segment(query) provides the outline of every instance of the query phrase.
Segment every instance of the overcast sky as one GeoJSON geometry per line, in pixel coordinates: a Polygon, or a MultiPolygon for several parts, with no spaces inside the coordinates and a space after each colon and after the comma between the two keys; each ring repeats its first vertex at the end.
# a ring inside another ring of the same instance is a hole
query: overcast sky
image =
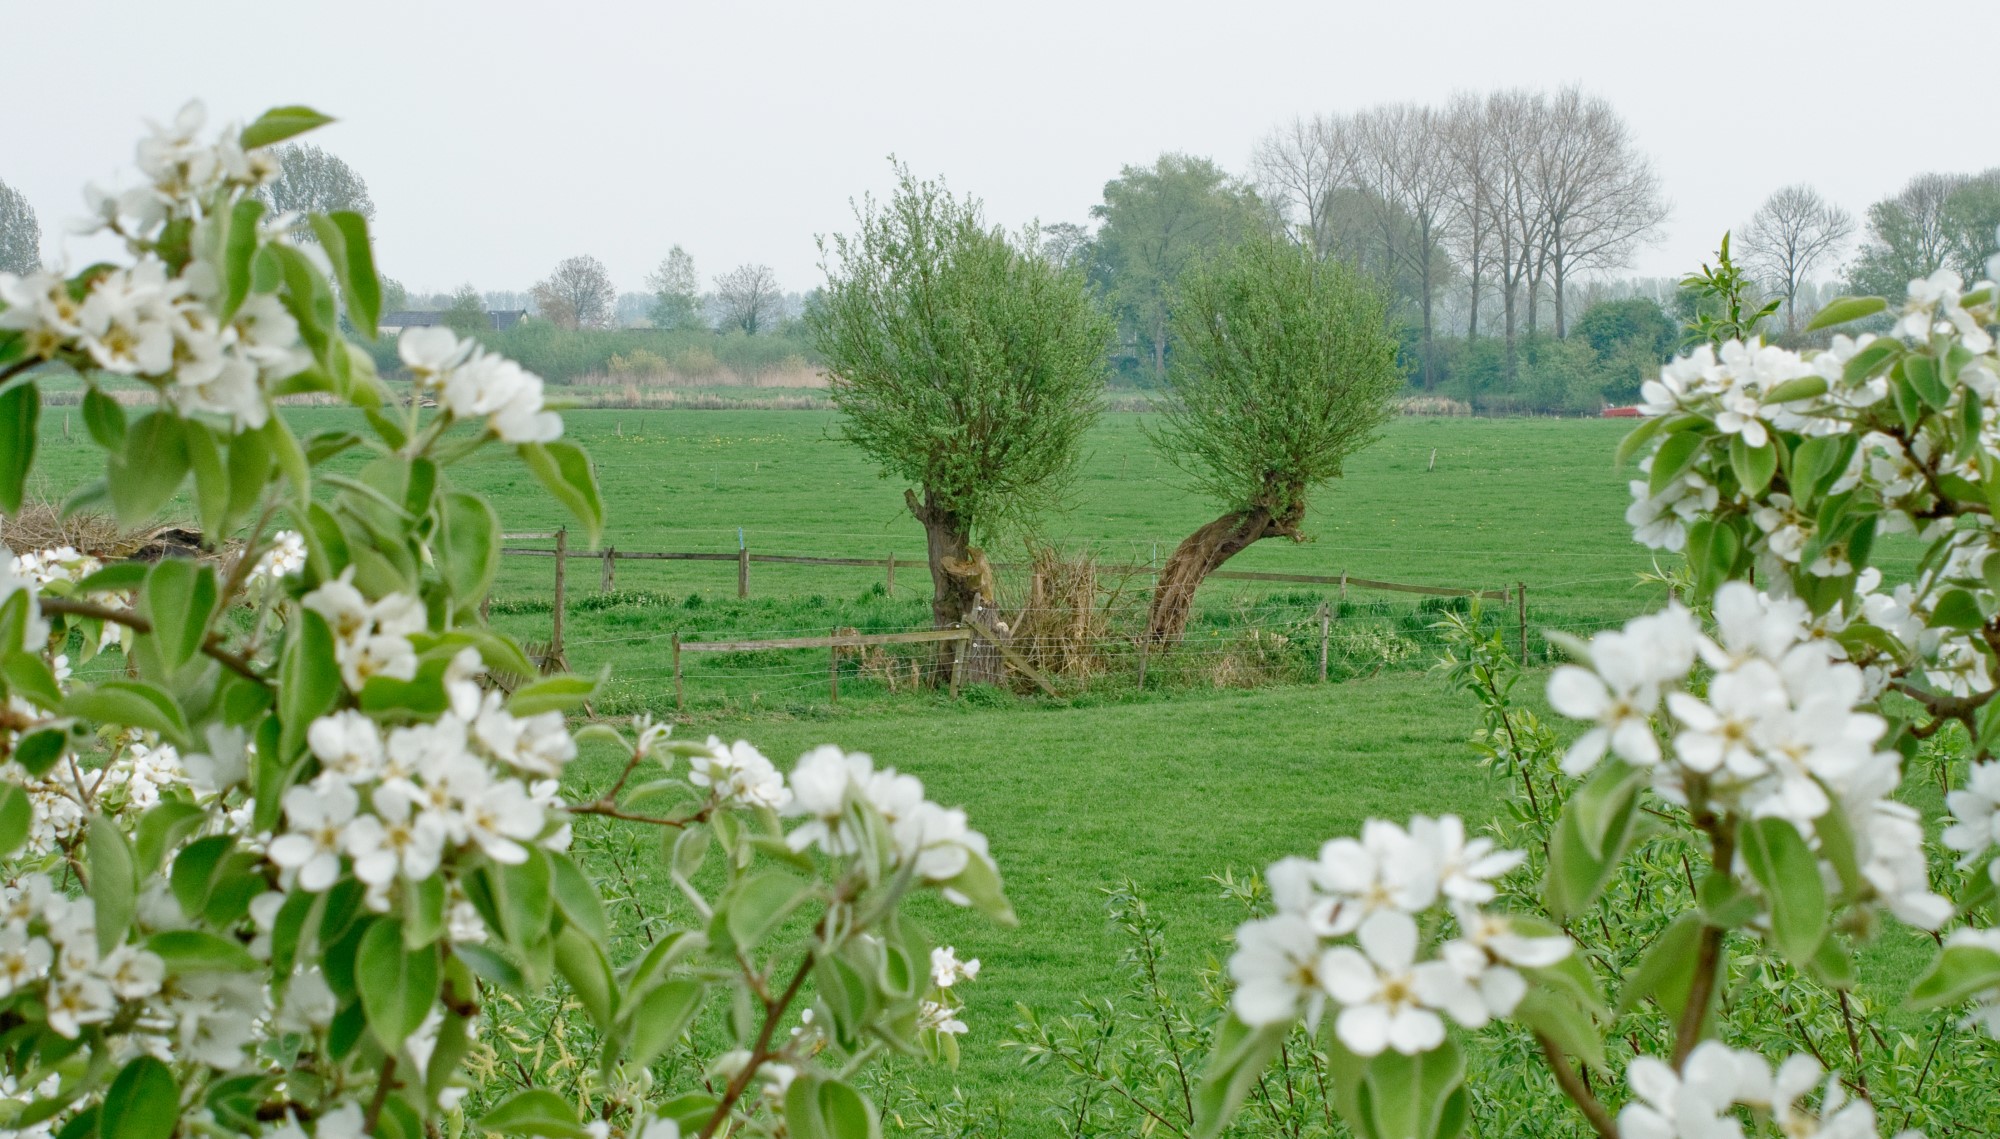
{"type": "Polygon", "coordinates": [[[140,118],[166,119],[189,96],[205,99],[214,118],[247,119],[271,104],[305,102],[342,120],[313,137],[361,171],[376,203],[381,267],[413,289],[524,289],[564,256],[594,253],[629,292],[675,242],[688,248],[705,280],[741,262],[769,263],[789,290],[819,282],[814,236],[849,225],[849,198],[889,186],[888,154],[983,198],[992,221],[1085,221],[1106,180],[1169,149],[1205,155],[1241,173],[1259,136],[1292,115],[1353,110],[1386,101],[1441,101],[1455,91],[1578,83],[1614,103],[1657,168],[1674,211],[1659,240],[1634,259],[1633,273],[1664,276],[1689,270],[1774,187],[1807,181],[1857,214],[1921,169],[1972,171],[2000,164],[2000,134],[1968,128],[1955,111],[1987,97],[1952,80],[1978,68],[1913,58],[1919,41],[1984,51],[2000,24],[1993,0],[1937,0],[1907,14],[1844,0],[1700,6],[1595,2],[1169,2],[851,3],[355,0],[330,5],[262,0],[3,0],[10,43],[0,115],[0,178],[24,192],[42,217],[46,257],[91,252],[61,237],[85,181],[129,178],[140,118]]]}

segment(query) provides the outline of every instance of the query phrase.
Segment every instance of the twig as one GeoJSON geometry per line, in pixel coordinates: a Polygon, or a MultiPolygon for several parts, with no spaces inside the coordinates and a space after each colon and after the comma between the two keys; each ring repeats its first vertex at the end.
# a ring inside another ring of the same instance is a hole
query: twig
{"type": "Polygon", "coordinates": [[[650,816],[626,811],[607,799],[602,799],[590,803],[569,805],[566,809],[570,814],[599,816],[677,829],[682,829],[699,818],[677,819],[650,816]]]}
{"type": "Polygon", "coordinates": [[[727,1119],[732,1108],[741,1097],[759,1068],[769,1056],[769,1045],[781,1018],[804,984],[817,958],[817,950],[810,950],[805,955],[784,993],[774,1000],[767,1001],[765,1020],[748,1059],[726,1087],[724,1093],[710,1117],[697,1134],[697,1139],[711,1139],[727,1119]]]}
{"type": "Polygon", "coordinates": [[[1839,1005],[1845,1026],[1851,1054],[1855,1064],[1855,1078],[1858,1083],[1858,1090],[1863,1097],[1868,1097],[1869,1093],[1864,1061],[1862,1056],[1861,1047],[1851,1010],[1848,994],[1844,989],[1836,990],[1839,1005]]]}
{"type": "MultiPolygon", "coordinates": [[[[150,633],[154,629],[150,620],[135,613],[93,603],[44,596],[37,599],[43,614],[81,617],[102,620],[128,627],[140,633],[150,633]]],[[[269,685],[270,681],[255,669],[252,663],[239,654],[222,647],[222,637],[216,633],[209,633],[199,651],[241,676],[258,684],[269,685]]]]}
{"type": "Polygon", "coordinates": [[[398,1060],[396,1055],[392,1054],[385,1057],[378,1078],[377,1086],[364,1117],[363,1134],[371,1135],[375,1133],[378,1121],[390,1091],[398,1060]]]}
{"type": "Polygon", "coordinates": [[[1608,1110],[1586,1086],[1559,1047],[1547,1036],[1538,1032],[1536,1036],[1548,1065],[1563,1093],[1576,1104],[1601,1139],[1619,1139],[1619,1132],[1615,1122],[1608,1110]]]}
{"type": "MultiPolygon", "coordinates": [[[[1715,986],[1726,932],[1722,927],[1705,923],[1701,931],[1695,970],[1677,1031],[1672,1062],[1677,1072],[1699,1041],[1715,986]]],[[[1734,836],[1712,814],[1705,812],[1698,822],[1711,836],[1711,866],[1726,874],[1733,861],[1734,836]]]]}

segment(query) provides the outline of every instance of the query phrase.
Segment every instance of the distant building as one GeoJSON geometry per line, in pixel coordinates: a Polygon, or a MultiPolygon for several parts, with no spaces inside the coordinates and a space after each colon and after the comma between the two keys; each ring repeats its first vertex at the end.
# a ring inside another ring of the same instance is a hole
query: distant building
{"type": "MultiPolygon", "coordinates": [[[[398,311],[384,314],[377,323],[381,332],[393,334],[412,327],[431,327],[443,325],[445,313],[438,311],[398,311]]],[[[492,331],[505,331],[515,326],[527,316],[527,309],[511,309],[507,310],[490,310],[485,313],[492,331]]]]}

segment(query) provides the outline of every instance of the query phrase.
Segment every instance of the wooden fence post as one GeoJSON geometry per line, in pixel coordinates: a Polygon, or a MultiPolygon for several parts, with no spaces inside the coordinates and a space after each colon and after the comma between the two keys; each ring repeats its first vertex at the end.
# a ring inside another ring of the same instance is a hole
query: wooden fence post
{"type": "Polygon", "coordinates": [[[1344,605],[1347,593],[1347,589],[1348,571],[1343,570],[1340,577],[1339,592],[1339,600],[1344,605]]]}
{"type": "MultiPolygon", "coordinates": [[[[837,705],[839,697],[838,686],[838,671],[839,649],[837,645],[829,645],[829,682],[830,702],[837,705]]],[[[830,639],[838,637],[839,631],[837,627],[830,630],[830,639]]]]}
{"type": "Polygon", "coordinates": [[[1517,582],[1516,595],[1518,608],[1519,656],[1521,667],[1526,668],[1528,657],[1527,609],[1526,602],[1526,586],[1524,582],[1517,582]]]}
{"type": "Polygon", "coordinates": [[[738,599],[747,599],[748,595],[749,573],[749,554],[746,546],[740,546],[738,557],[738,599]]]}
{"type": "Polygon", "coordinates": [[[566,527],[558,529],[555,535],[555,575],[552,638],[549,660],[566,668],[563,642],[566,602],[566,566],[567,554],[566,527]]]}
{"type": "Polygon", "coordinates": [[[969,635],[953,640],[949,686],[949,694],[954,699],[958,698],[960,677],[963,672],[965,649],[970,639],[969,635]]]}
{"type": "Polygon", "coordinates": [[[608,545],[603,553],[602,569],[600,591],[607,594],[613,592],[615,587],[615,549],[608,545]]]}
{"type": "Polygon", "coordinates": [[[1319,652],[1319,681],[1324,684],[1328,678],[1330,634],[1330,610],[1327,603],[1322,602],[1319,613],[1321,634],[1319,652]]]}
{"type": "Polygon", "coordinates": [[[676,631],[672,636],[672,670],[677,712],[684,712],[684,698],[683,691],[680,636],[676,631]]]}

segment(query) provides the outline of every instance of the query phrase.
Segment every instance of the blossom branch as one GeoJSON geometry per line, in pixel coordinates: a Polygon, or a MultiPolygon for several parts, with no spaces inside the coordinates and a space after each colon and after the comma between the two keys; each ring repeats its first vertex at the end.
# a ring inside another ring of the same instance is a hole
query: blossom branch
{"type": "MultiPolygon", "coordinates": [[[[1704,921],[1700,934],[1695,971],[1677,1030],[1672,1060],[1673,1067],[1678,1071],[1701,1038],[1701,1032],[1715,988],[1726,929],[1704,921]]],[[[1729,873],[1734,859],[1734,836],[1728,827],[1712,813],[1705,812],[1699,823],[1711,836],[1711,865],[1714,872],[1729,873]]]]}
{"type": "Polygon", "coordinates": [[[771,1057],[770,1044],[779,1023],[790,1005],[796,998],[818,957],[818,951],[815,947],[806,952],[785,991],[778,998],[765,998],[765,1020],[751,1050],[749,1058],[731,1079],[711,1116],[696,1135],[696,1139],[712,1139],[726,1120],[735,1103],[739,1101],[759,1068],[771,1057]]]}
{"type": "MultiPolygon", "coordinates": [[[[115,609],[94,603],[42,596],[37,599],[42,613],[46,616],[60,615],[102,620],[130,628],[140,633],[151,633],[153,626],[150,620],[133,612],[115,609]]],[[[244,656],[223,647],[221,634],[211,632],[204,639],[200,651],[243,678],[265,685],[271,683],[244,656]]]]}
{"type": "Polygon", "coordinates": [[[1535,1034],[1547,1064],[1564,1094],[1575,1103],[1585,1116],[1600,1139],[1619,1139],[1619,1131],[1608,1109],[1597,1098],[1583,1081],[1562,1050],[1546,1035],[1539,1032],[1535,1034]]]}

